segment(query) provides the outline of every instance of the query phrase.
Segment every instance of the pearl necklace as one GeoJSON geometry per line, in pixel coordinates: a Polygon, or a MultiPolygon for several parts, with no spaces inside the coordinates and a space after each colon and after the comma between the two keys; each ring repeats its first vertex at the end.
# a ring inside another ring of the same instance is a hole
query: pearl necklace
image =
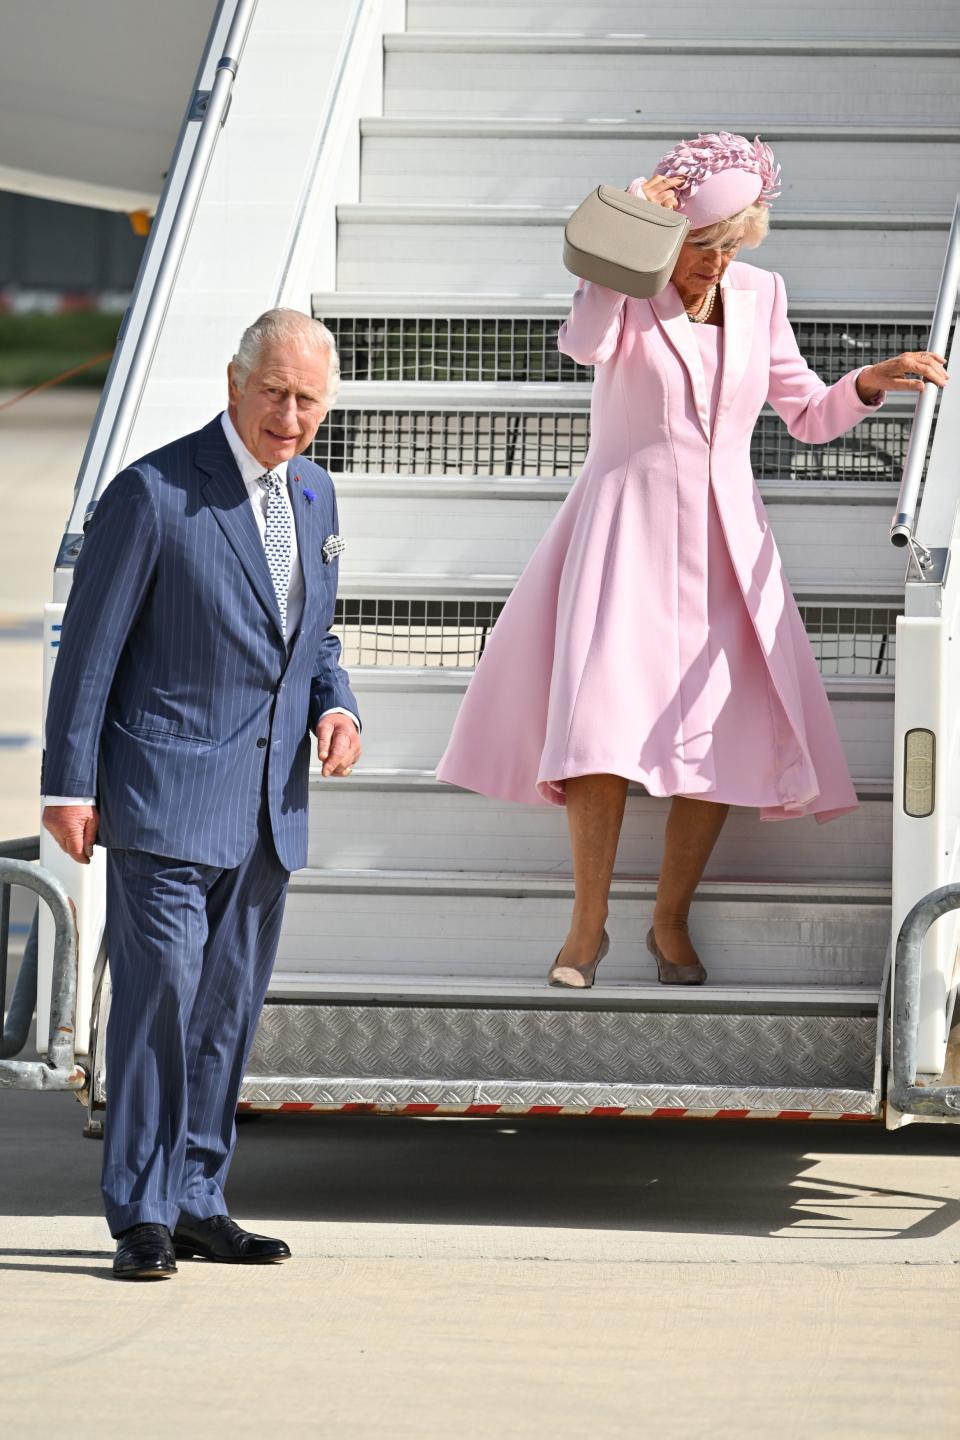
{"type": "Polygon", "coordinates": [[[702,324],[708,321],[714,308],[719,287],[715,284],[710,289],[700,307],[695,311],[686,310],[689,319],[694,323],[702,324]]]}

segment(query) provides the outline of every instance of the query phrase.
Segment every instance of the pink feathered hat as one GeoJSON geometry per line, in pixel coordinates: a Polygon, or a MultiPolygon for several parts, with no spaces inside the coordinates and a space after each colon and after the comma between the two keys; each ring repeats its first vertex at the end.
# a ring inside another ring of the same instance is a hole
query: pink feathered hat
{"type": "Polygon", "coordinates": [[[658,162],[654,174],[685,177],[685,185],[676,191],[679,212],[687,217],[692,229],[702,229],[734,215],[756,202],[769,206],[779,194],[780,166],[775,164],[772,150],[757,136],[752,144],[743,136],[727,132],[698,134],[697,139],[682,141],[658,162]]]}

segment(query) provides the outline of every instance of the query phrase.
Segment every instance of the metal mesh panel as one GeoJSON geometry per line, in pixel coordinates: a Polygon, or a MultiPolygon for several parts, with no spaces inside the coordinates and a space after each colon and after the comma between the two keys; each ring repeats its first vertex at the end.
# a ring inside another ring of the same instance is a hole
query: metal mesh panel
{"type": "MultiPolygon", "coordinates": [[[[337,339],[344,380],[405,381],[569,381],[590,379],[591,367],[580,366],[556,349],[558,319],[545,317],[333,317],[325,322],[337,339]]],[[[921,320],[892,321],[798,320],[793,323],[801,350],[811,367],[830,384],[850,369],[900,352],[925,349],[929,323],[921,320]]]]}
{"type": "Polygon", "coordinates": [[[381,598],[377,599],[340,599],[337,603],[334,627],[342,639],[344,663],[348,666],[440,667],[473,668],[481,656],[489,633],[503,608],[504,601],[407,600],[381,598]]]}
{"type": "Polygon", "coordinates": [[[821,606],[805,604],[799,607],[822,674],[826,676],[893,676],[895,668],[896,620],[900,611],[896,608],[849,605],[821,606]]]}
{"type": "MultiPolygon", "coordinates": [[[[437,667],[473,668],[479,660],[489,634],[503,608],[504,601],[397,599],[339,599],[334,626],[342,641],[346,666],[437,667]]],[[[828,606],[803,603],[799,607],[818,665],[825,676],[893,676],[897,608],[840,604],[828,606]]]]}
{"type": "Polygon", "coordinates": [[[820,481],[844,480],[899,481],[909,440],[912,415],[863,419],[855,429],[824,445],[807,445],[793,439],[777,415],[764,414],[759,419],[751,439],[751,462],[757,479],[786,479],[820,481]]]}
{"type": "Polygon", "coordinates": [[[828,383],[832,383],[852,369],[907,351],[922,351],[926,349],[930,321],[919,320],[891,321],[831,321],[801,320],[792,323],[802,353],[810,366],[828,383]]]}
{"type": "Polygon", "coordinates": [[[541,318],[335,317],[325,321],[337,340],[344,380],[399,381],[567,381],[589,378],[590,371],[559,352],[556,345],[558,320],[541,318]]]}
{"type": "MultiPolygon", "coordinates": [[[[333,412],[312,446],[311,458],[335,474],[544,476],[575,476],[583,465],[589,444],[589,412],[585,410],[448,410],[351,409],[333,412]]],[[[867,418],[854,430],[825,446],[807,446],[792,439],[777,416],[761,415],[750,448],[754,472],[759,479],[835,480],[846,479],[887,481],[899,479],[909,438],[910,416],[867,418]]]]}
{"type": "Polygon", "coordinates": [[[389,409],[358,409],[333,412],[314,443],[310,457],[334,473],[429,475],[568,476],[581,469],[589,444],[589,415],[587,411],[504,411],[480,410],[420,411],[389,409]]]}

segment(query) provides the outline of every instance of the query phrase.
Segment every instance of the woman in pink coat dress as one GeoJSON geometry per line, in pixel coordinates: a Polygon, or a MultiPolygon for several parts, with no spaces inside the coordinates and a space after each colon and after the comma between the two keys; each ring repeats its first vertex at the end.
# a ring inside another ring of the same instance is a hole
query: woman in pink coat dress
{"type": "Polygon", "coordinates": [[[588,987],[607,948],[607,902],[629,781],[641,783],[651,795],[672,797],[649,946],[663,983],[702,983],[707,977],[686,930],[690,903],[731,805],[756,807],[768,821],[812,814],[824,822],[858,805],[817,665],[787,580],[751,470],[750,440],[759,412],[769,402],[797,440],[819,444],[834,439],[872,412],[889,389],[920,389],[924,380],[945,381],[942,357],[910,353],[848,374],[828,388],[805,364],[790,325],[781,277],[734,260],[740,247],[762,241],[779,174],[768,146],[724,133],[683,143],[661,160],[651,181],[634,181],[633,192],[687,215],[692,225],[670,284],[654,300],[631,299],[592,283],[581,283],[559,334],[559,349],[581,363],[595,365],[590,447],[583,471],[517,584],[486,646],[437,772],[442,781],[516,802],[567,804],[576,895],[570,930],[548,977],[553,984],[588,987]]]}

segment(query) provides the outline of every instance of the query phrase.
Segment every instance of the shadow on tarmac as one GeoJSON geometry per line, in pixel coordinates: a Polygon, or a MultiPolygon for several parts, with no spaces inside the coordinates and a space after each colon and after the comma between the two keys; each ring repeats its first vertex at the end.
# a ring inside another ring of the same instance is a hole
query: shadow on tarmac
{"type": "MultiPolygon", "coordinates": [[[[227,1195],[233,1213],[271,1220],[438,1225],[530,1226],[766,1237],[822,1238],[824,1234],[914,1240],[939,1235],[960,1221],[960,1164],[944,1186],[942,1164],[960,1153],[960,1132],[950,1127],[915,1125],[890,1134],[880,1124],[564,1118],[417,1119],[369,1116],[263,1114],[242,1122],[227,1195]]],[[[99,1176],[102,1146],[81,1136],[84,1112],[71,1097],[0,1092],[0,1216],[100,1215],[99,1176]]]]}

